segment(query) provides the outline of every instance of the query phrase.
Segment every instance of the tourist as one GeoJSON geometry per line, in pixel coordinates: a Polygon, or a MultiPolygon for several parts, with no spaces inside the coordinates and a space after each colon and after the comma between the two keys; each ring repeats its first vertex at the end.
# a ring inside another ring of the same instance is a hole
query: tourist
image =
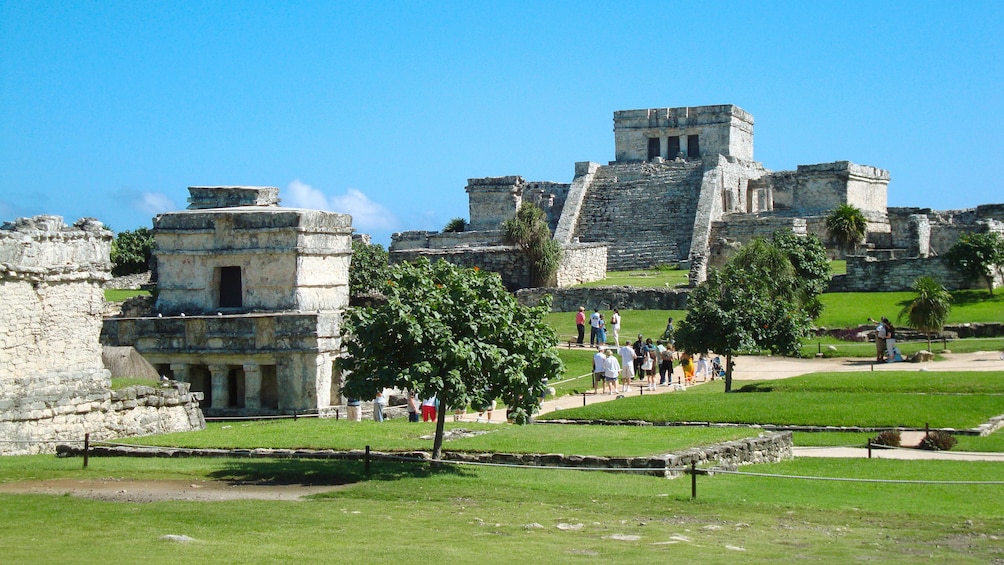
{"type": "Polygon", "coordinates": [[[886,362],[890,363],[896,361],[896,357],[897,350],[896,346],[895,329],[894,327],[887,318],[883,317],[882,322],[886,329],[886,362]]]}
{"type": "Polygon", "coordinates": [[[626,393],[629,389],[630,381],[634,373],[634,364],[636,357],[635,351],[631,345],[629,340],[625,339],[622,346],[619,351],[622,360],[621,377],[621,391],[626,393]]]}
{"type": "Polygon", "coordinates": [[[617,378],[620,371],[620,365],[616,357],[615,357],[612,349],[605,349],[606,356],[604,370],[604,393],[606,394],[608,389],[610,390],[610,394],[616,394],[617,390],[617,378]]]}
{"type": "Polygon", "coordinates": [[[383,390],[377,392],[377,394],[373,402],[373,419],[377,422],[384,422],[384,409],[387,405],[388,402],[383,390]]]}
{"type": "Polygon", "coordinates": [[[478,406],[478,415],[475,422],[484,422],[491,423],[493,412],[497,405],[496,400],[492,399],[493,400],[486,400],[485,403],[478,406]],[[487,420],[483,419],[487,413],[487,420]]]}
{"type": "Polygon", "coordinates": [[[883,317],[881,322],[877,322],[869,316],[868,320],[872,323],[877,323],[875,334],[876,350],[876,362],[884,362],[886,350],[887,327],[885,323],[887,319],[883,317]]]}
{"type": "Polygon", "coordinates": [[[619,333],[621,326],[621,315],[619,314],[619,310],[615,308],[612,315],[610,320],[611,328],[613,332],[613,342],[615,345],[620,344],[620,340],[619,333]]]}
{"type": "Polygon", "coordinates": [[[597,394],[598,384],[603,383],[605,392],[606,388],[604,378],[604,373],[606,358],[606,356],[602,347],[598,347],[596,353],[593,358],[593,378],[594,394],[597,394]]]}
{"type": "Polygon", "coordinates": [[[638,334],[638,339],[634,342],[633,347],[635,353],[634,364],[634,368],[635,376],[639,379],[643,379],[643,373],[641,367],[643,361],[644,339],[642,334],[638,334]]]}
{"type": "Polygon", "coordinates": [[[597,331],[597,339],[599,345],[605,345],[607,341],[606,336],[606,324],[602,313],[600,315],[599,325],[597,331]]]}
{"type": "Polygon", "coordinates": [[[423,401],[421,406],[422,422],[436,421],[437,415],[437,409],[438,401],[435,394],[423,401]]]}
{"type": "Polygon", "coordinates": [[[659,349],[659,354],[660,362],[659,366],[660,374],[660,385],[667,386],[672,384],[673,366],[672,362],[674,352],[672,348],[672,345],[664,346],[660,342],[659,349]]]}
{"type": "Polygon", "coordinates": [[[683,379],[687,385],[693,385],[695,368],[692,357],[688,352],[683,352],[681,359],[681,368],[683,372],[683,379]]]}
{"type": "Polygon", "coordinates": [[[598,308],[595,308],[593,312],[590,317],[590,324],[591,328],[590,333],[590,347],[597,345],[596,341],[600,319],[600,314],[598,308]]]}
{"type": "Polygon", "coordinates": [[[579,347],[583,347],[584,337],[585,319],[586,319],[584,306],[580,306],[576,315],[577,340],[576,342],[579,347]]]}
{"type": "Polygon", "coordinates": [[[361,403],[359,399],[351,398],[347,398],[347,417],[349,421],[361,421],[361,403]]]}
{"type": "Polygon", "coordinates": [[[408,391],[408,396],[407,404],[408,414],[408,422],[419,422],[419,415],[420,411],[419,407],[418,402],[413,392],[408,391]]]}
{"type": "Polygon", "coordinates": [[[673,318],[669,316],[666,328],[662,337],[668,344],[672,345],[676,342],[673,337],[674,331],[673,322],[673,318]]]}
{"type": "Polygon", "coordinates": [[[710,367],[705,354],[698,354],[695,372],[695,376],[702,376],[702,382],[706,382],[709,374],[710,374],[710,367]]]}
{"type": "Polygon", "coordinates": [[[645,374],[648,390],[656,390],[655,377],[657,364],[656,355],[656,349],[651,339],[650,338],[646,340],[646,344],[644,348],[642,368],[644,374],[645,374]]]}

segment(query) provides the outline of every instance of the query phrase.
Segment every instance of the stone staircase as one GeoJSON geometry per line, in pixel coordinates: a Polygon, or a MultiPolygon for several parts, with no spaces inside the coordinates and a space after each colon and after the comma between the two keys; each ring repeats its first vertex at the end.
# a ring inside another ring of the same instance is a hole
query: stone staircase
{"type": "Polygon", "coordinates": [[[624,270],[649,267],[661,263],[669,263],[688,259],[698,199],[703,176],[703,165],[701,161],[617,164],[600,167],[585,196],[574,233],[581,242],[609,242],[607,270],[624,270]]]}

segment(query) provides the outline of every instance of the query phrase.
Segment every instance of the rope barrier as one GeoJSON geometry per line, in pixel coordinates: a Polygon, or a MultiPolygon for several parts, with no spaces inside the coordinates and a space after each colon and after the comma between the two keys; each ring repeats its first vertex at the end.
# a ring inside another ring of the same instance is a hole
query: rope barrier
{"type": "Polygon", "coordinates": [[[755,473],[735,471],[719,468],[710,468],[702,470],[708,473],[725,474],[769,478],[845,482],[891,484],[913,484],[936,485],[1004,485],[1004,481],[945,481],[923,480],[891,479],[869,479],[838,477],[822,477],[795,475],[788,475],[764,473],[755,473]]]}

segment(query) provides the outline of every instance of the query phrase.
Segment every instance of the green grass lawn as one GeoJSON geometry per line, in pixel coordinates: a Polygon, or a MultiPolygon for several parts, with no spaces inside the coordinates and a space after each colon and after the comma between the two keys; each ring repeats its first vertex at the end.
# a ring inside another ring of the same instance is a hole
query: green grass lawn
{"type": "MultiPolygon", "coordinates": [[[[698,478],[698,499],[690,499],[690,481],[621,474],[521,468],[448,467],[437,472],[423,465],[374,463],[372,477],[364,478],[359,462],[222,459],[203,460],[92,458],[89,470],[80,469],[80,460],[35,456],[0,459],[3,477],[13,466],[34,469],[34,476],[86,479],[156,476],[154,466],[164,478],[267,482],[300,480],[332,485],[330,493],[302,502],[235,501],[217,502],[107,502],[53,495],[0,495],[1,551],[9,563],[65,562],[106,564],[110,556],[142,555],[144,562],[157,564],[303,562],[386,562],[420,558],[440,562],[493,562],[495,557],[530,563],[580,563],[585,560],[615,563],[682,562],[720,563],[804,560],[839,562],[916,562],[919,555],[929,562],[987,563],[1004,557],[999,537],[1004,528],[1000,510],[1000,486],[973,486],[847,483],[721,475],[698,478]],[[196,541],[187,544],[158,541],[165,534],[188,535],[196,541]]],[[[1004,481],[1004,467],[994,463],[910,462],[879,460],[800,460],[742,468],[746,471],[829,477],[1004,481]]]]}
{"type": "Polygon", "coordinates": [[[105,289],[104,291],[105,301],[114,302],[122,302],[135,296],[149,296],[151,293],[145,290],[127,289],[105,289]]]}
{"type": "MultiPolygon", "coordinates": [[[[908,291],[902,292],[872,293],[824,293],[820,298],[825,307],[820,317],[814,324],[820,327],[835,328],[855,327],[868,324],[868,317],[876,319],[886,315],[896,326],[898,313],[915,297],[915,293],[908,291]]],[[[1004,292],[998,292],[992,297],[984,290],[964,290],[952,292],[953,300],[948,324],[987,322],[998,322],[1004,319],[1004,292]]]]}
{"type": "MultiPolygon", "coordinates": [[[[629,339],[633,342],[639,333],[655,341],[663,334],[669,317],[674,318],[674,324],[686,316],[686,310],[621,310],[622,321],[621,340],[629,339]]],[[[575,313],[552,312],[546,316],[545,322],[556,330],[559,336],[559,346],[566,346],[568,340],[576,338],[575,313]]],[[[608,324],[613,310],[600,310],[608,324]]],[[[608,327],[607,335],[608,343],[612,345],[614,340],[613,333],[608,327]]],[[[588,347],[589,339],[588,319],[584,343],[588,347]]],[[[589,310],[587,314],[593,313],[589,310]]]]}
{"type": "Polygon", "coordinates": [[[675,288],[687,286],[689,282],[689,271],[672,267],[661,269],[650,269],[623,271],[611,271],[606,273],[606,279],[576,285],[577,288],[590,287],[621,286],[629,286],[646,288],[663,287],[675,288]]]}
{"type": "Polygon", "coordinates": [[[866,372],[811,375],[784,380],[744,384],[744,392],[722,393],[724,386],[721,380],[692,388],[683,393],[634,397],[562,411],[560,415],[546,414],[540,418],[603,419],[625,420],[638,419],[655,422],[717,422],[747,424],[894,427],[933,427],[970,428],[1004,412],[1004,396],[1000,391],[1004,372],[959,373],[878,373],[866,372]]]}
{"type": "MultiPolygon", "coordinates": [[[[372,421],[354,422],[303,418],[296,420],[270,420],[226,423],[210,422],[206,430],[126,439],[121,443],[194,448],[221,448],[225,449],[267,447],[293,449],[297,448],[345,450],[364,449],[367,444],[375,451],[431,450],[434,423],[410,423],[402,419],[389,420],[381,424],[372,421]]],[[[648,456],[757,435],[759,430],[743,429],[709,429],[699,428],[671,429],[663,427],[636,428],[601,426],[565,426],[558,428],[552,425],[518,426],[447,422],[447,429],[461,428],[486,432],[481,435],[444,442],[444,449],[451,451],[533,453],[557,453],[606,456],[648,456]]],[[[493,417],[499,422],[503,421],[505,411],[499,410],[493,417]]]]}
{"type": "MultiPolygon", "coordinates": [[[[810,432],[793,432],[793,442],[795,446],[810,447],[819,446],[862,447],[866,446],[868,440],[875,437],[875,433],[823,432],[816,433],[810,432]]],[[[1004,453],[1004,431],[999,431],[986,436],[955,435],[958,443],[951,451],[1004,453]]]]}

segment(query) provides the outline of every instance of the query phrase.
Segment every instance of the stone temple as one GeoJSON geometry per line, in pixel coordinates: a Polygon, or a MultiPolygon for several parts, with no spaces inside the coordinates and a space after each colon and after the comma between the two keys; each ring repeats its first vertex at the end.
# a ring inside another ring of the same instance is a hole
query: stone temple
{"type": "Polygon", "coordinates": [[[105,345],[132,346],[164,375],[191,385],[191,390],[204,393],[203,411],[209,416],[290,414],[324,410],[340,403],[340,380],[335,363],[340,349],[341,312],[348,304],[348,271],[351,254],[351,217],[346,214],[280,207],[277,187],[190,187],[189,209],[160,215],[154,219],[155,255],[158,277],[154,315],[139,317],[106,319],[101,336],[105,345]]]}
{"type": "MultiPolygon", "coordinates": [[[[468,179],[470,221],[464,233],[408,232],[393,234],[391,261],[410,260],[417,256],[442,257],[461,264],[475,264],[501,273],[511,288],[525,287],[525,271],[514,249],[503,246],[498,228],[526,200],[546,211],[554,237],[566,251],[557,282],[559,287],[603,278],[605,271],[645,268],[661,264],[680,264],[690,268],[693,283],[704,279],[708,265],[722,264],[734,247],[781,229],[815,234],[826,242],[825,218],[838,204],[849,203],[862,211],[868,220],[867,254],[848,259],[848,273],[861,273],[860,278],[844,283],[848,290],[867,290],[877,261],[881,262],[883,290],[890,279],[907,289],[919,272],[933,271],[948,278],[950,287],[964,284],[936,258],[947,250],[963,230],[1003,230],[1004,206],[984,206],[971,210],[941,213],[923,209],[887,208],[888,171],[845,161],[798,166],[794,171],[769,171],[753,158],[753,116],[735,105],[621,110],[613,115],[615,160],[605,165],[591,162],[576,162],[571,183],[528,181],[519,176],[468,179]]],[[[831,257],[842,256],[841,250],[830,248],[831,257]]]]}

